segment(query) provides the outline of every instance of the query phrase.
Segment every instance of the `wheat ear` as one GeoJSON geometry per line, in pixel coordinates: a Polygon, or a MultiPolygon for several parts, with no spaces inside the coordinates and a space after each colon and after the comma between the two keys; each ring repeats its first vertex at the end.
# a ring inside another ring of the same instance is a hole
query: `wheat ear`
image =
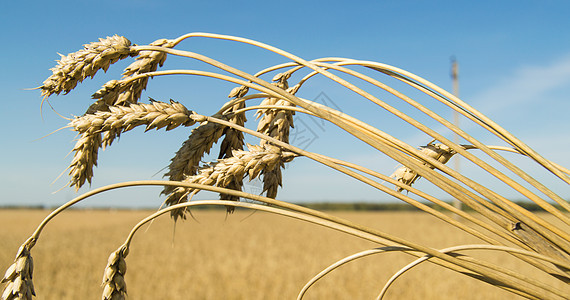
{"type": "Polygon", "coordinates": [[[83,186],[86,181],[90,183],[93,175],[93,167],[97,165],[98,151],[101,144],[101,134],[97,133],[91,134],[85,133],[80,136],[72,150],[74,153],[74,157],[68,168],[70,177],[69,186],[73,187],[77,190],[82,186],[83,186]]]}
{"type": "MultiPolygon", "coordinates": [[[[241,150],[234,150],[232,156],[207,165],[199,169],[197,175],[187,177],[181,182],[187,182],[220,187],[227,187],[232,181],[241,180],[247,175],[250,180],[254,179],[266,169],[272,169],[284,163],[292,160],[296,155],[291,152],[282,152],[280,148],[275,146],[269,145],[262,146],[254,145],[247,145],[249,151],[241,150]]],[[[168,205],[173,205],[187,201],[189,195],[196,194],[199,190],[190,188],[178,187],[168,196],[165,202],[168,205]]],[[[179,217],[184,218],[184,211],[175,210],[170,213],[175,219],[179,217]]]]}
{"type": "Polygon", "coordinates": [[[14,263],[8,268],[1,282],[6,284],[5,288],[1,296],[1,300],[23,299],[30,300],[36,295],[32,279],[33,271],[33,260],[30,251],[35,243],[35,239],[30,239],[22,245],[17,253],[14,263]]]}
{"type": "MultiPolygon", "coordinates": [[[[143,77],[132,80],[124,80],[142,74],[156,71],[158,67],[162,67],[168,55],[164,52],[156,51],[140,51],[136,60],[127,67],[123,73],[123,81],[111,80],[104,84],[102,88],[97,91],[92,95],[92,99],[96,99],[96,102],[89,107],[86,114],[93,113],[100,110],[105,110],[105,106],[120,105],[127,105],[133,103],[137,103],[141,96],[142,91],[146,89],[148,81],[148,77],[143,77]]],[[[170,48],[174,46],[172,41],[165,39],[160,39],[150,44],[152,46],[170,48]]]]}
{"type": "MultiPolygon", "coordinates": [[[[228,158],[233,156],[233,150],[243,150],[244,144],[244,134],[239,130],[230,127],[226,127],[223,132],[224,138],[221,143],[218,159],[228,158]]],[[[245,113],[233,113],[246,107],[244,101],[239,101],[230,108],[229,112],[231,116],[228,121],[243,127],[246,121],[245,113]]],[[[249,89],[245,86],[239,86],[231,90],[228,97],[238,99],[244,97],[247,93],[249,89]]],[[[235,190],[241,191],[243,186],[243,180],[240,178],[233,178],[231,182],[225,187],[235,190]]],[[[220,194],[220,200],[224,200],[239,201],[240,198],[236,196],[225,194],[220,194]]],[[[226,206],[227,212],[232,214],[236,208],[233,206],[226,206]]]]}
{"type": "MultiPolygon", "coordinates": [[[[220,148],[219,159],[229,157],[231,156],[233,150],[242,150],[244,145],[244,136],[242,132],[234,128],[226,127],[223,132],[224,138],[221,143],[220,148]]],[[[247,120],[244,113],[233,113],[244,108],[245,108],[245,102],[241,101],[233,105],[227,113],[232,116],[228,118],[228,121],[234,123],[238,125],[243,126],[247,120]]],[[[245,86],[235,87],[229,94],[228,97],[231,98],[243,98],[247,93],[249,89],[245,86]]]]}
{"type": "Polygon", "coordinates": [[[74,119],[70,122],[70,126],[80,133],[94,133],[103,131],[114,130],[128,131],[140,125],[147,125],[147,130],[154,129],[158,129],[166,127],[166,130],[171,130],[181,125],[188,126],[193,125],[195,121],[188,117],[193,113],[180,103],[172,100],[168,103],[157,101],[151,98],[151,103],[147,104],[142,103],[138,104],[131,104],[128,106],[109,106],[109,111],[99,111],[93,114],[88,114],[74,119]]]}
{"type": "MultiPolygon", "coordinates": [[[[225,126],[212,122],[205,122],[193,129],[190,135],[186,141],[184,141],[181,147],[176,153],[168,167],[168,172],[163,175],[173,181],[182,181],[185,177],[195,175],[196,173],[201,159],[204,154],[208,154],[213,145],[222,135],[225,126]]],[[[167,185],[162,192],[162,194],[170,194],[174,188],[167,185]]],[[[226,119],[224,116],[217,114],[213,117],[224,119],[226,119]]]]}
{"type": "MultiPolygon", "coordinates": [[[[433,141],[424,146],[420,147],[420,151],[426,155],[436,160],[437,160],[443,164],[447,163],[456,152],[452,149],[445,145],[438,143],[433,143],[433,141]]],[[[410,186],[417,180],[421,177],[413,170],[405,166],[400,166],[390,177],[409,186],[410,186]]],[[[399,192],[403,191],[404,188],[396,186],[396,190],[399,192]]],[[[432,169],[435,168],[431,165],[425,162],[425,165],[432,169]]]]}
{"type": "MultiPolygon", "coordinates": [[[[107,105],[127,105],[130,103],[137,103],[143,91],[146,87],[148,82],[149,77],[144,77],[133,80],[127,82],[129,83],[116,89],[117,81],[111,81],[98,91],[91,97],[94,99],[99,99],[107,105]]],[[[123,74],[124,78],[134,77],[141,74],[156,71],[158,67],[162,67],[166,59],[167,55],[165,52],[155,51],[141,51],[135,61],[126,68],[123,74]]],[[[160,39],[150,44],[152,46],[170,48],[174,46],[172,42],[166,39],[160,39]]]]}
{"type": "MultiPolygon", "coordinates": [[[[168,177],[170,181],[181,181],[189,176],[196,175],[201,160],[204,155],[209,153],[213,145],[223,134],[225,126],[212,122],[206,122],[191,131],[189,138],[185,141],[172,159],[167,172],[163,177],[168,177]]],[[[176,187],[170,186],[165,186],[161,194],[168,195],[165,204],[170,205],[173,203],[183,202],[187,202],[187,194],[180,190],[176,191],[176,187]],[[171,199],[177,199],[176,201],[171,199]]],[[[186,208],[179,210],[171,211],[171,215],[176,221],[179,217],[185,219],[186,208]]],[[[216,114],[215,117],[218,118],[226,119],[225,115],[216,114]]]]}
{"type": "Polygon", "coordinates": [[[99,69],[107,70],[109,66],[119,60],[137,54],[131,50],[131,42],[124,37],[115,35],[89,44],[84,45],[84,49],[71,53],[66,56],[62,55],[58,63],[54,68],[50,69],[53,74],[47,78],[39,88],[42,90],[42,96],[47,97],[53,94],[68,93],[76,87],[77,83],[82,81],[88,77],[93,77],[99,69]]]}
{"type": "Polygon", "coordinates": [[[81,135],[73,150],[75,152],[74,157],[68,169],[71,177],[69,185],[78,189],[87,181],[90,183],[93,175],[93,168],[97,163],[97,158],[98,150],[101,145],[104,147],[109,146],[112,142],[120,133],[128,131],[138,126],[146,125],[145,131],[164,128],[170,130],[180,126],[192,126],[195,122],[189,116],[193,113],[181,104],[174,101],[167,103],[152,100],[150,104],[132,104],[128,106],[109,106],[107,111],[99,111],[93,114],[89,114],[73,119],[69,125],[71,127],[81,135]],[[105,133],[102,140],[101,133],[105,133]]]}
{"type": "Polygon", "coordinates": [[[128,254],[128,248],[122,245],[118,250],[114,251],[109,257],[107,265],[105,269],[102,283],[103,289],[102,300],[126,299],[127,294],[125,278],[127,267],[125,258],[128,254]]]}
{"type": "MultiPolygon", "coordinates": [[[[290,110],[261,109],[256,112],[259,119],[257,130],[259,132],[287,143],[289,142],[289,137],[290,127],[293,127],[293,116],[294,112],[290,110]]],[[[262,192],[266,192],[267,197],[276,198],[278,187],[282,185],[282,176],[281,167],[284,165],[277,165],[263,170],[263,181],[264,183],[262,192]]],[[[291,92],[287,81],[291,74],[286,72],[277,74],[273,79],[273,84],[280,88],[291,92]]],[[[293,104],[283,99],[268,97],[261,102],[261,105],[294,106],[293,104]]],[[[266,140],[261,140],[260,144],[264,145],[268,143],[266,140]]]]}

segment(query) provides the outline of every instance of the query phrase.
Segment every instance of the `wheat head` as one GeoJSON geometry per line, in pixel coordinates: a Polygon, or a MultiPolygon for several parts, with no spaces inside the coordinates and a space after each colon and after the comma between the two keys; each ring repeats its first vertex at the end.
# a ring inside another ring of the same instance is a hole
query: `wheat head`
{"type": "Polygon", "coordinates": [[[125,259],[128,253],[128,249],[122,245],[118,250],[114,251],[109,257],[107,265],[105,269],[102,283],[103,289],[102,300],[126,299],[127,294],[126,283],[124,278],[127,270],[127,267],[125,259]]]}
{"type": "MultiPolygon", "coordinates": [[[[275,146],[269,145],[262,146],[256,145],[248,145],[248,151],[242,150],[234,150],[232,156],[204,166],[199,169],[196,175],[186,177],[183,182],[195,183],[220,187],[226,187],[236,180],[242,180],[246,175],[251,180],[255,179],[267,169],[270,170],[292,160],[296,155],[290,152],[282,152],[280,148],[275,146]]],[[[179,187],[173,190],[164,203],[168,205],[173,205],[187,201],[188,196],[199,192],[199,190],[187,188],[179,187]]],[[[170,213],[174,218],[183,217],[183,212],[177,210],[170,213]]]]}
{"type": "Polygon", "coordinates": [[[53,94],[68,93],[76,87],[77,83],[82,81],[88,77],[93,77],[99,69],[107,70],[109,66],[117,61],[136,54],[131,51],[131,42],[123,36],[114,35],[89,44],[84,45],[84,49],[71,53],[66,56],[61,55],[58,65],[51,69],[53,74],[45,80],[40,88],[44,97],[48,97],[53,94]]]}
{"type": "MultiPolygon", "coordinates": [[[[444,164],[447,163],[456,152],[447,146],[439,143],[429,143],[428,145],[420,147],[421,152],[434,159],[444,164]]],[[[409,186],[410,186],[417,180],[421,177],[413,170],[405,166],[400,166],[390,177],[395,179],[409,186]]],[[[396,190],[400,192],[403,191],[403,187],[396,187],[396,190]]],[[[426,165],[432,169],[434,169],[434,167],[426,163],[426,165]]]]}
{"type": "MultiPolygon", "coordinates": [[[[288,144],[290,130],[293,126],[293,116],[294,112],[289,110],[261,109],[257,111],[258,122],[257,131],[264,134],[284,142],[288,144]]],[[[263,170],[263,181],[264,183],[262,192],[266,193],[267,197],[274,198],[277,196],[278,187],[282,185],[282,174],[281,169],[282,165],[269,167],[263,170]]],[[[277,74],[273,79],[273,84],[278,87],[289,92],[297,91],[294,89],[289,89],[288,80],[291,74],[286,72],[277,74]]],[[[295,106],[293,104],[283,99],[269,97],[262,100],[261,105],[295,106]]],[[[267,140],[261,140],[260,145],[268,144],[267,140]]]]}
{"type": "Polygon", "coordinates": [[[1,282],[2,283],[7,283],[1,297],[2,300],[23,299],[30,300],[36,295],[32,279],[33,271],[33,260],[30,252],[31,244],[27,243],[21,246],[17,254],[14,262],[7,270],[1,282]]]}
{"type": "Polygon", "coordinates": [[[151,100],[151,104],[131,104],[128,106],[108,106],[108,111],[98,111],[92,114],[87,114],[72,120],[69,125],[74,130],[81,134],[81,136],[73,149],[74,157],[69,167],[71,179],[69,184],[73,187],[80,188],[87,180],[90,184],[93,174],[93,168],[97,163],[97,154],[100,147],[104,148],[110,145],[116,137],[122,133],[130,130],[138,126],[146,125],[145,131],[164,128],[170,130],[180,126],[192,126],[195,122],[189,116],[193,113],[180,103],[173,101],[167,103],[151,100]],[[104,133],[103,137],[100,136],[104,133]]]}
{"type": "MultiPolygon", "coordinates": [[[[224,138],[220,145],[220,151],[218,157],[218,159],[228,158],[233,156],[233,150],[243,150],[244,144],[244,134],[239,130],[230,127],[226,127],[223,132],[224,138]]],[[[233,113],[239,110],[245,108],[245,102],[241,101],[231,106],[230,111],[231,116],[228,121],[244,127],[246,120],[245,113],[233,113]]],[[[233,88],[228,97],[231,98],[233,97],[240,98],[246,95],[248,91],[248,88],[244,86],[233,88]]],[[[241,191],[243,186],[243,180],[240,178],[235,178],[225,187],[235,190],[241,191]]],[[[220,200],[224,200],[239,201],[239,197],[226,194],[220,194],[220,200]]],[[[233,206],[226,206],[227,212],[232,214],[236,208],[233,206]]]]}

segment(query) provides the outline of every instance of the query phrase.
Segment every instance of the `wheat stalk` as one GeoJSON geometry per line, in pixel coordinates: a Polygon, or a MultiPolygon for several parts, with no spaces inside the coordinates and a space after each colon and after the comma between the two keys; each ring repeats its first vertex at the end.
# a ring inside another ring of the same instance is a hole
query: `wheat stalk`
{"type": "MultiPolygon", "coordinates": [[[[388,246],[398,246],[402,245],[441,259],[432,261],[433,262],[457,271],[464,272],[463,267],[481,274],[487,278],[499,281],[499,286],[509,290],[515,283],[507,277],[501,275],[499,270],[481,268],[477,265],[481,263],[469,258],[469,264],[451,256],[445,255],[434,249],[424,247],[381,232],[377,230],[360,226],[327,214],[273,199],[209,186],[185,183],[152,181],[138,181],[111,185],[88,192],[65,204],[50,214],[40,225],[28,241],[34,241],[38,239],[41,231],[50,220],[65,209],[82,200],[99,193],[109,190],[128,186],[149,185],[178,185],[215,191],[221,193],[230,193],[286,208],[288,210],[275,210],[268,207],[245,203],[230,203],[235,206],[254,207],[261,210],[266,210],[289,216],[295,216],[294,210],[308,215],[297,215],[296,218],[319,224],[361,237],[388,246]],[[452,264],[446,264],[447,260],[452,264]]],[[[158,212],[146,218],[135,227],[138,228],[145,222],[152,220],[157,216],[168,211],[191,205],[203,205],[214,204],[231,205],[226,201],[203,201],[199,203],[190,203],[180,204],[158,212]]],[[[530,298],[550,299],[549,295],[530,287],[519,286],[525,296],[538,295],[530,298]]],[[[131,240],[134,228],[127,240],[131,240]]],[[[415,253],[405,251],[411,255],[415,253]]]]}
{"type": "MultiPolygon", "coordinates": [[[[365,66],[389,75],[405,82],[440,101],[502,139],[549,170],[565,182],[570,183],[570,178],[554,165],[524,144],[498,125],[454,96],[424,79],[413,74],[391,66],[373,62],[363,62],[351,60],[346,64],[355,64],[365,66]]],[[[373,79],[338,66],[327,64],[331,68],[343,71],[374,84],[382,88],[425,113],[473,144],[479,149],[548,196],[561,206],[570,211],[570,204],[523,171],[515,165],[491,150],[485,145],[422,105],[399,92],[373,79]]],[[[359,89],[355,89],[349,85],[342,84],[356,91],[377,104],[385,108],[409,123],[450,147],[466,158],[472,161],[490,173],[504,181],[512,187],[563,221],[570,225],[570,220],[558,212],[544,200],[524,187],[508,176],[491,167],[487,163],[468,153],[460,146],[451,142],[433,130],[410,117],[406,116],[389,106],[359,89]]]]}
{"type": "MultiPolygon", "coordinates": [[[[321,115],[321,116],[333,121],[342,128],[354,134],[368,143],[374,146],[383,152],[390,155],[394,155],[395,159],[399,161],[407,161],[407,164],[411,164],[413,162],[404,156],[401,156],[400,154],[380,143],[380,141],[376,140],[379,136],[376,135],[367,137],[361,134],[370,134],[365,131],[360,132],[350,128],[351,127],[347,127],[348,123],[336,123],[339,121],[334,121],[339,116],[331,115],[329,111],[322,115],[321,108],[304,105],[314,111],[316,115],[321,115]]],[[[234,82],[244,84],[244,81],[235,81],[228,77],[223,76],[205,72],[189,71],[178,71],[174,72],[157,72],[147,75],[157,75],[176,74],[193,74],[205,76],[209,76],[223,78],[226,80],[234,82]]],[[[290,98],[290,94],[283,94],[279,93],[281,90],[275,88],[271,89],[272,85],[265,85],[264,83],[253,77],[249,77],[244,75],[244,76],[253,81],[257,81],[259,83],[264,84],[264,88],[270,88],[271,92],[276,92],[285,97],[290,98]]],[[[451,173],[449,170],[445,169],[445,166],[438,162],[426,156],[428,160],[429,158],[435,162],[430,162],[430,164],[437,166],[438,169],[446,170],[446,173],[451,173]]],[[[443,183],[447,185],[451,184],[454,185],[453,182],[449,182],[443,177],[439,177],[436,181],[432,180],[432,182],[443,183]]],[[[466,190],[456,185],[455,186],[463,191],[459,194],[454,192],[454,197],[462,197],[463,193],[468,193],[466,190]]],[[[543,230],[541,234],[546,234],[549,239],[556,238],[543,230]]],[[[561,234],[560,231],[550,225],[546,225],[553,230],[556,230],[556,234],[561,234]]],[[[440,176],[436,173],[429,173],[430,176],[440,176]]],[[[296,98],[291,98],[292,101],[297,102],[300,100],[296,98]]],[[[502,198],[501,201],[505,201],[509,205],[514,205],[511,203],[509,204],[506,199],[502,198]]],[[[525,222],[531,222],[533,221],[527,218],[526,217],[525,222]]],[[[224,69],[230,70],[232,69],[224,65],[224,69]]],[[[410,147],[408,151],[418,151],[410,147]]],[[[416,156],[422,154],[419,152],[415,154],[416,156]]],[[[421,168],[421,165],[417,165],[416,168],[421,168]]],[[[495,193],[490,197],[496,197],[495,193]]],[[[234,72],[239,73],[239,71],[231,70],[234,72]]],[[[393,144],[390,144],[389,147],[393,147],[393,144]]],[[[461,201],[467,201],[467,198],[466,198],[461,201]]],[[[303,106],[303,101],[299,103],[303,106]]],[[[444,189],[450,190],[446,186],[444,189]]],[[[425,177],[425,174],[419,174],[425,177]]],[[[215,62],[211,62],[212,64],[216,64],[215,62]]],[[[424,170],[432,170],[427,168],[424,170]]],[[[502,207],[509,209],[503,205],[502,207]]],[[[468,196],[473,198],[473,195],[468,196]]],[[[181,53],[179,52],[172,52],[175,53],[181,53]]],[[[262,91],[268,91],[265,89],[262,91]]],[[[171,53],[170,49],[168,52],[171,53]]],[[[539,221],[541,220],[534,218],[539,221]]],[[[509,226],[508,223],[505,225],[509,226]]],[[[408,145],[405,146],[409,147],[408,145]]],[[[544,222],[541,223],[545,224],[544,222]]]]}
{"type": "MultiPolygon", "coordinates": [[[[427,132],[435,138],[443,141],[447,145],[455,145],[451,148],[459,152],[462,150],[460,146],[454,144],[440,135],[422,124],[410,118],[406,117],[392,108],[383,104],[376,98],[348,82],[321,69],[316,68],[316,64],[311,63],[283,52],[283,55],[290,57],[301,63],[330,78],[370,100],[393,112],[423,131],[427,132]]],[[[483,162],[480,159],[477,164],[485,168],[492,174],[500,178],[558,217],[566,222],[568,219],[547,203],[518,184],[508,177],[494,169],[492,170],[483,162]]],[[[498,204],[509,213],[514,215],[531,224],[537,230],[542,230],[538,227],[535,227],[535,220],[541,223],[563,237],[568,236],[553,226],[529,214],[522,209],[506,199],[500,198],[498,204]]],[[[564,207],[569,205],[559,197],[516,168],[513,164],[507,162],[505,159],[498,156],[477,140],[472,143],[477,143],[477,147],[482,150],[508,167],[526,180],[532,183],[538,188],[546,193],[559,204],[564,207]]],[[[389,148],[384,147],[378,140],[374,140],[371,136],[367,137],[368,133],[356,131],[345,124],[334,121],[332,122],[358,137],[364,141],[372,145],[379,150],[393,157],[391,153],[396,154],[389,148]]],[[[456,132],[461,132],[462,136],[471,141],[474,140],[455,127],[433,113],[428,109],[422,108],[422,111],[438,120],[456,132]]],[[[468,181],[468,185],[478,190],[485,189],[486,197],[497,198],[497,194],[479,185],[472,181],[468,181]]],[[[424,84],[448,96],[448,93],[422,79],[417,79],[421,84],[417,82],[413,82],[414,86],[424,84]]],[[[504,131],[497,126],[497,130],[487,124],[495,124],[487,121],[486,126],[493,132],[501,132],[502,137],[508,136],[504,131]]],[[[447,185],[454,183],[444,180],[439,179],[430,181],[437,184],[440,182],[447,186],[442,188],[447,191],[451,191],[447,185]]],[[[361,74],[342,69],[343,71],[364,79],[372,83],[373,81],[361,74]]],[[[559,238],[544,231],[540,232],[550,240],[559,238]]],[[[396,73],[395,77],[409,82],[411,80],[396,73]]],[[[427,87],[420,86],[422,91],[433,94],[427,87]]],[[[406,76],[414,79],[419,77],[406,72],[406,76]]],[[[455,173],[453,177],[465,179],[462,175],[455,173]]],[[[410,103],[411,99],[397,95],[402,99],[410,103]]],[[[461,197],[461,195],[453,191],[453,197],[461,197]]],[[[562,247],[568,249],[564,243],[556,242],[562,247]]],[[[470,155],[464,151],[461,154],[466,157],[470,155]]],[[[561,173],[559,169],[554,169],[553,172],[561,173]]],[[[249,40],[247,43],[260,44],[249,40]]],[[[414,106],[420,107],[417,103],[413,103],[414,106]]],[[[274,51],[280,51],[273,48],[270,48],[274,51]]],[[[332,68],[335,66],[329,65],[325,65],[332,68]]],[[[374,84],[380,85],[375,80],[374,84]]],[[[564,180],[564,174],[560,177],[564,180]]],[[[437,173],[430,174],[437,176],[437,173]]],[[[537,161],[541,158],[537,156],[537,161]]],[[[374,63],[368,63],[370,66],[374,63]]],[[[388,88],[391,92],[394,90],[388,88]]],[[[310,107],[306,108],[312,111],[310,107]]],[[[514,141],[512,137],[510,141],[514,141]]],[[[553,166],[548,163],[546,165],[553,166]]],[[[335,69],[341,69],[337,67],[335,69]]]]}
{"type": "MultiPolygon", "coordinates": [[[[309,289],[318,281],[331,272],[337,269],[343,265],[358,259],[373,255],[397,251],[409,251],[413,249],[402,247],[395,247],[384,247],[367,250],[345,257],[326,268],[316,275],[302,288],[297,297],[297,300],[301,300],[309,289]]],[[[522,256],[534,258],[548,262],[567,269],[570,265],[565,262],[553,259],[549,257],[532,252],[510,247],[491,245],[463,245],[438,250],[441,252],[460,256],[459,251],[472,250],[484,250],[503,251],[509,253],[516,253],[522,256]]],[[[390,285],[400,276],[407,271],[423,262],[427,261],[433,257],[428,255],[420,258],[403,268],[399,271],[387,282],[377,298],[378,300],[382,299],[390,285]]],[[[513,274],[515,278],[528,282],[538,287],[547,288],[543,283],[531,278],[517,274],[513,274]]],[[[522,296],[529,296],[523,293],[520,293],[515,290],[510,290],[522,296]]],[[[501,272],[510,272],[503,268],[501,272]]],[[[556,291],[560,294],[564,292],[556,291]]]]}
{"type": "MultiPolygon", "coordinates": [[[[515,233],[525,243],[532,247],[539,247],[539,250],[559,258],[566,259],[562,257],[552,248],[547,244],[531,230],[519,228],[524,225],[520,222],[515,225],[507,219],[506,222],[498,219],[484,210],[480,210],[482,214],[496,221],[511,234],[515,233]]],[[[351,171],[332,165],[325,160],[321,160],[322,155],[315,155],[300,149],[295,150],[289,145],[268,137],[264,137],[248,129],[242,128],[243,131],[262,138],[270,140],[273,144],[277,145],[285,149],[289,149],[299,154],[310,158],[325,164],[375,187],[385,192],[412,204],[417,201],[410,199],[412,201],[406,201],[406,199],[399,196],[401,194],[391,191],[376,183],[351,171]]],[[[529,263],[552,274],[559,274],[562,278],[567,276],[554,269],[538,264],[531,260],[529,263]]],[[[416,152],[417,157],[421,157],[425,161],[429,161],[431,165],[437,164],[444,166],[436,160],[420,152],[416,152]]],[[[414,164],[413,168],[420,170],[420,169],[433,170],[425,164],[420,163],[415,159],[408,161],[414,164]]],[[[227,122],[210,118],[205,119],[219,122],[228,126],[236,126],[227,122]]],[[[454,222],[448,218],[442,218],[453,224],[454,222]]],[[[483,239],[493,243],[491,239],[483,238],[483,239]]],[[[331,116],[335,114],[333,110],[330,110],[331,116]]],[[[416,206],[424,210],[429,208],[416,206]]],[[[458,223],[453,226],[461,227],[458,223]]],[[[550,226],[549,229],[557,229],[550,226]]],[[[497,230],[491,230],[498,234],[497,230]]]]}

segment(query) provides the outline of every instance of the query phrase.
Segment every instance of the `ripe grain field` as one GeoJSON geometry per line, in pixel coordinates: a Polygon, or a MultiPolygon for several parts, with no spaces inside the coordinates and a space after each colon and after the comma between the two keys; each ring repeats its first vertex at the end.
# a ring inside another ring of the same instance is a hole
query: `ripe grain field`
{"type": "MultiPolygon", "coordinates": [[[[226,219],[225,210],[195,210],[193,214],[199,222],[192,220],[177,223],[175,229],[170,218],[162,217],[136,235],[127,261],[128,269],[126,276],[129,299],[293,299],[308,280],[332,263],[348,255],[376,247],[372,243],[324,228],[284,217],[261,212],[238,211],[226,219]]],[[[109,254],[122,244],[132,227],[150,211],[75,210],[66,212],[49,224],[34,250],[34,283],[40,299],[100,299],[102,274],[109,254]]],[[[414,258],[403,253],[385,253],[357,260],[333,271],[309,290],[304,299],[374,299],[390,276],[414,258]]],[[[423,264],[401,277],[389,291],[385,299],[521,299],[513,294],[431,264],[423,264]]],[[[440,248],[463,244],[479,243],[475,239],[424,213],[408,212],[331,212],[335,215],[431,246],[440,248]]],[[[0,267],[5,269],[13,262],[15,251],[49,212],[40,210],[0,210],[0,267]]],[[[519,264],[510,255],[469,252],[475,256],[524,272],[536,272],[526,265],[519,264]]],[[[544,280],[570,293],[570,288],[544,275],[544,280]]]]}

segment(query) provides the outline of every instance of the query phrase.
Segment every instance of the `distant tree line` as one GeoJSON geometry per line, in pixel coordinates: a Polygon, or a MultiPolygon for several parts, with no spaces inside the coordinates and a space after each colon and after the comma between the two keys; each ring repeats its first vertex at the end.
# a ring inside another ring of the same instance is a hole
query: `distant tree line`
{"type": "MultiPolygon", "coordinates": [[[[360,202],[304,202],[295,204],[317,210],[340,211],[420,211],[420,210],[411,205],[404,203],[382,203],[360,202]]],[[[0,209],[20,209],[43,210],[50,210],[54,208],[43,205],[31,205],[27,206],[15,205],[5,205],[0,207],[0,209]]],[[[538,205],[532,202],[524,201],[515,201],[515,203],[529,211],[536,212],[543,210],[538,205]]],[[[74,209],[81,210],[86,209],[105,210],[109,209],[124,210],[137,210],[132,208],[110,207],[79,207],[74,209]]],[[[225,209],[225,208],[218,206],[202,206],[192,209],[203,210],[212,210],[225,209]]],[[[423,203],[426,205],[436,210],[445,211],[436,205],[431,203],[423,203]]],[[[153,207],[142,207],[139,209],[156,209],[153,207]]],[[[471,209],[466,206],[465,211],[471,211],[471,209]]],[[[560,210],[561,206],[552,204],[560,210]]]]}

